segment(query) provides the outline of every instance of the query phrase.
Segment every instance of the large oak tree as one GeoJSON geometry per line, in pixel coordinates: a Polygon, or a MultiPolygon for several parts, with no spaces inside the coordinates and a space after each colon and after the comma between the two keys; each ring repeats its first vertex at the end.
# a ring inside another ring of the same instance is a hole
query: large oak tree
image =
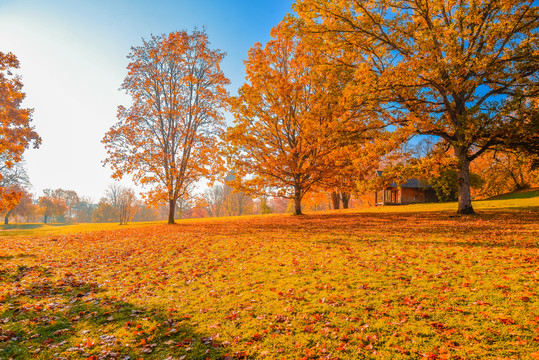
{"type": "Polygon", "coordinates": [[[351,92],[384,106],[386,117],[396,121],[411,134],[437,135],[451,146],[458,160],[459,196],[458,213],[473,214],[469,185],[470,163],[488,149],[499,145],[537,146],[537,116],[529,117],[537,96],[537,78],[539,66],[539,54],[537,28],[539,21],[538,10],[533,0],[472,0],[468,1],[446,0],[297,0],[295,11],[305,23],[305,37],[325,38],[327,46],[323,49],[356,70],[358,81],[349,88],[351,92]]]}
{"type": "Polygon", "coordinates": [[[120,106],[118,112],[118,123],[111,128],[103,140],[108,152],[108,157],[105,162],[111,166],[117,179],[129,173],[137,184],[152,185],[153,189],[148,193],[150,201],[156,203],[167,201],[169,205],[169,223],[174,223],[174,211],[178,198],[185,196],[189,186],[207,174],[215,158],[214,149],[217,137],[221,134],[223,125],[222,104],[227,95],[224,86],[229,82],[219,67],[225,53],[210,49],[207,34],[195,30],[191,35],[183,30],[165,35],[153,36],[148,40],[144,40],[141,46],[133,47],[129,57],[128,74],[121,87],[132,97],[132,105],[128,108],[120,106]]]}
{"type": "Polygon", "coordinates": [[[331,72],[325,73],[313,70],[325,61],[316,49],[303,43],[293,32],[288,22],[285,21],[271,31],[272,39],[264,46],[258,43],[250,50],[246,64],[247,82],[239,89],[239,96],[231,100],[235,126],[228,130],[226,138],[228,142],[228,159],[235,174],[234,187],[249,194],[293,198],[295,215],[302,214],[301,200],[310,189],[332,174],[334,166],[331,155],[339,145],[339,134],[353,116],[348,112],[342,111],[341,101],[343,84],[347,79],[345,72],[331,72]]]}

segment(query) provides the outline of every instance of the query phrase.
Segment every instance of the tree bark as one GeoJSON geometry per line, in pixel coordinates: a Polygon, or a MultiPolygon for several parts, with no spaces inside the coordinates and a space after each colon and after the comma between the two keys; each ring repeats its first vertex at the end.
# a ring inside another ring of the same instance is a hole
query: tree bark
{"type": "Polygon", "coordinates": [[[349,207],[349,203],[351,196],[351,194],[346,192],[342,192],[341,195],[341,200],[343,205],[343,209],[348,209],[349,207]]]}
{"type": "Polygon", "coordinates": [[[294,215],[302,215],[301,202],[301,194],[300,189],[296,187],[295,190],[294,199],[295,207],[295,211],[294,215]]]}
{"type": "Polygon", "coordinates": [[[173,200],[169,200],[169,211],[168,224],[175,224],[175,211],[176,199],[171,199],[173,200]]]}
{"type": "Polygon", "coordinates": [[[44,224],[48,223],[47,222],[48,216],[46,215],[44,215],[44,224]]]}
{"type": "Polygon", "coordinates": [[[456,148],[455,150],[458,160],[458,214],[470,215],[475,214],[471,203],[470,182],[470,162],[467,155],[467,150],[464,148],[456,148]]]}
{"type": "Polygon", "coordinates": [[[335,209],[335,210],[340,208],[340,200],[339,193],[338,193],[335,191],[334,190],[331,194],[332,203],[333,205],[333,209],[335,209]]]}
{"type": "Polygon", "coordinates": [[[7,214],[4,219],[4,223],[5,225],[9,225],[9,219],[7,214]]]}

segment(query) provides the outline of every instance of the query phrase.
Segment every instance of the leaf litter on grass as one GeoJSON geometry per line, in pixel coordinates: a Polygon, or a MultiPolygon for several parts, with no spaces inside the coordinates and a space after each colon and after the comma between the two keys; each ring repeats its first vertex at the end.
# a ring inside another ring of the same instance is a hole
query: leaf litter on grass
{"type": "Polygon", "coordinates": [[[131,359],[239,359],[243,358],[296,359],[424,358],[431,359],[535,358],[539,344],[538,249],[539,217],[534,211],[486,211],[478,217],[449,217],[447,213],[339,213],[299,217],[283,216],[240,218],[225,222],[210,219],[173,226],[161,225],[67,235],[51,237],[25,237],[2,241],[0,248],[0,358],[131,359]]]}

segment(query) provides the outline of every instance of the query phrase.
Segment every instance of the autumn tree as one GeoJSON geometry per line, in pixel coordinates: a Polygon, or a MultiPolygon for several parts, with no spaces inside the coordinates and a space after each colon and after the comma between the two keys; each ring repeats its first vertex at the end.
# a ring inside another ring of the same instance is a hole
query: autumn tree
{"type": "Polygon", "coordinates": [[[136,197],[134,190],[130,188],[122,188],[119,194],[117,204],[117,210],[119,217],[120,225],[126,224],[131,220],[135,213],[139,205],[139,201],[136,197]]]}
{"type": "Polygon", "coordinates": [[[182,219],[185,212],[189,211],[192,207],[192,203],[186,194],[185,196],[179,197],[176,204],[176,210],[177,218],[182,219]]]}
{"type": "Polygon", "coordinates": [[[157,209],[150,207],[146,206],[143,202],[138,202],[138,205],[136,206],[136,210],[133,215],[132,221],[140,222],[145,221],[154,221],[158,220],[158,213],[157,209]]]}
{"type": "MultiPolygon", "coordinates": [[[[327,210],[331,208],[330,206],[329,199],[332,195],[328,195],[325,191],[318,192],[320,191],[311,191],[305,195],[304,200],[304,206],[311,211],[320,211],[327,210]]],[[[331,199],[331,203],[334,201],[331,199]]]]}
{"type": "Polygon", "coordinates": [[[88,223],[92,221],[92,216],[93,212],[97,206],[94,203],[92,198],[85,196],[80,197],[78,202],[73,208],[73,215],[76,222],[81,223],[88,223]]]}
{"type": "Polygon", "coordinates": [[[227,216],[239,216],[246,215],[252,212],[253,204],[253,200],[250,196],[243,192],[235,190],[235,189],[227,184],[224,184],[224,206],[227,216]]]}
{"type": "Polygon", "coordinates": [[[73,190],[68,190],[60,188],[55,189],[47,189],[43,190],[45,195],[55,199],[59,199],[63,201],[67,207],[67,212],[66,210],[65,216],[69,219],[73,218],[75,208],[76,208],[80,201],[78,194],[73,190]]]}
{"type": "Polygon", "coordinates": [[[97,206],[92,213],[92,222],[100,223],[109,222],[115,222],[119,220],[119,216],[117,211],[114,206],[110,204],[108,200],[102,197],[97,205],[97,206]]]}
{"type": "Polygon", "coordinates": [[[199,202],[204,208],[210,217],[231,216],[239,216],[247,214],[252,211],[253,201],[251,197],[240,191],[238,191],[226,183],[224,184],[216,184],[206,190],[203,194],[199,202]]]}
{"type": "Polygon", "coordinates": [[[491,196],[513,191],[526,189],[534,185],[539,185],[539,167],[535,169],[534,164],[538,159],[538,157],[519,152],[511,152],[496,150],[484,152],[472,165],[472,170],[480,175],[483,181],[479,194],[483,196],[491,196]]]}
{"type": "Polygon", "coordinates": [[[38,201],[38,205],[41,209],[44,219],[45,225],[50,218],[54,218],[58,221],[62,221],[64,219],[67,208],[65,201],[59,198],[56,198],[46,194],[44,196],[40,197],[38,201]]]}
{"type": "MultiPolygon", "coordinates": [[[[109,185],[105,193],[105,197],[101,200],[111,206],[116,215],[114,218],[118,219],[121,225],[126,224],[133,216],[139,204],[138,200],[133,189],[121,185],[117,183],[114,183],[109,185]]],[[[100,211],[104,211],[103,218],[112,218],[106,215],[107,210],[102,205],[100,211]]]]}
{"type": "Polygon", "coordinates": [[[7,225],[9,224],[9,217],[14,209],[20,201],[23,195],[23,189],[15,188],[4,188],[2,196],[0,200],[0,213],[4,213],[4,224],[7,225]]]}
{"type": "Polygon", "coordinates": [[[258,43],[250,50],[246,64],[247,82],[240,88],[238,97],[231,100],[235,126],[229,129],[226,137],[228,144],[227,153],[231,168],[235,171],[237,176],[231,184],[239,190],[255,195],[285,197],[294,200],[294,214],[302,214],[301,202],[304,195],[315,185],[321,182],[334,166],[328,159],[337,146],[336,137],[340,132],[342,123],[337,120],[341,116],[339,102],[344,78],[322,75],[312,70],[322,62],[315,48],[306,46],[290,29],[287,23],[283,22],[271,31],[272,39],[264,46],[258,43]]]}
{"type": "MultiPolygon", "coordinates": [[[[21,218],[28,222],[30,221],[31,217],[35,217],[36,212],[38,207],[34,204],[33,194],[29,193],[26,189],[22,189],[21,196],[18,203],[13,209],[10,214],[6,214],[5,217],[11,216],[21,218]]],[[[5,218],[5,223],[9,222],[5,218]]]]}
{"type": "Polygon", "coordinates": [[[66,214],[69,219],[72,219],[74,215],[74,212],[77,206],[80,202],[80,199],[77,193],[73,190],[57,189],[55,192],[55,197],[62,199],[66,203],[67,209],[67,210],[66,214]]]}
{"type": "MultiPolygon", "coordinates": [[[[456,169],[448,168],[441,171],[437,176],[432,178],[429,182],[435,192],[437,199],[442,202],[454,201],[458,201],[458,173],[456,169]]],[[[477,189],[481,187],[483,182],[480,176],[474,172],[470,172],[470,187],[473,189],[477,189]]]]}
{"type": "Polygon", "coordinates": [[[262,197],[259,201],[258,205],[258,209],[257,213],[259,213],[263,215],[266,214],[271,214],[273,211],[271,207],[270,207],[266,198],[267,197],[262,197]]]}
{"type": "Polygon", "coordinates": [[[30,187],[30,182],[23,161],[7,164],[9,162],[5,155],[0,155],[0,193],[2,194],[0,197],[0,213],[4,213],[4,222],[7,226],[9,222],[9,218],[20,201],[26,194],[26,189],[30,187]]]}
{"type": "Polygon", "coordinates": [[[281,197],[272,197],[267,200],[267,207],[261,207],[262,213],[274,213],[278,214],[289,213],[294,213],[295,209],[295,203],[294,199],[292,199],[281,197]],[[270,212],[267,212],[267,208],[269,208],[270,212]]]}
{"type": "MultiPolygon", "coordinates": [[[[36,149],[41,141],[38,135],[30,124],[32,119],[32,110],[20,107],[26,95],[22,90],[23,85],[20,76],[14,75],[13,71],[19,68],[19,62],[15,55],[11,53],[6,53],[0,52],[0,168],[2,168],[2,173],[0,176],[4,175],[5,171],[21,161],[24,151],[32,144],[36,149]]],[[[4,207],[13,208],[20,197],[14,189],[0,185],[0,202],[4,207]]]]}
{"type": "Polygon", "coordinates": [[[223,216],[225,208],[224,209],[225,199],[225,190],[223,184],[215,184],[215,185],[205,190],[199,202],[200,206],[204,207],[207,212],[209,217],[218,217],[223,216]]]}
{"type": "Polygon", "coordinates": [[[167,35],[153,36],[148,40],[144,40],[141,46],[133,47],[129,56],[128,74],[121,87],[132,97],[132,105],[128,108],[120,106],[118,110],[118,123],[111,128],[102,140],[109,154],[105,162],[112,167],[115,179],[130,174],[135,182],[143,186],[152,185],[153,189],[148,192],[148,199],[155,204],[167,201],[169,205],[168,223],[173,224],[177,199],[185,196],[189,186],[208,174],[214,162],[218,160],[214,152],[217,136],[222,133],[223,122],[222,105],[227,95],[224,86],[230,83],[219,67],[225,53],[210,49],[206,33],[196,30],[191,34],[181,30],[167,35]]]}
{"type": "Polygon", "coordinates": [[[14,70],[19,68],[19,62],[15,55],[11,53],[6,53],[0,52],[0,156],[2,156],[5,164],[12,164],[21,161],[24,151],[32,144],[36,149],[41,142],[41,140],[30,124],[31,122],[32,109],[21,108],[25,95],[22,91],[23,85],[20,76],[12,74],[14,70]]]}
{"type": "Polygon", "coordinates": [[[118,183],[111,183],[113,184],[109,184],[109,185],[105,191],[104,197],[103,199],[115,209],[115,211],[119,211],[118,210],[120,199],[120,195],[124,188],[123,186],[118,183]]]}
{"type": "Polygon", "coordinates": [[[384,141],[380,132],[377,132],[378,139],[372,139],[367,142],[339,147],[332,155],[331,161],[334,165],[331,172],[316,190],[319,192],[325,191],[329,192],[333,209],[338,209],[342,206],[343,209],[348,209],[351,197],[353,193],[357,193],[358,188],[358,184],[367,181],[373,175],[379,166],[381,161],[390,149],[384,141]]]}
{"type": "Polygon", "coordinates": [[[323,49],[356,70],[356,81],[347,88],[351,93],[383,106],[386,118],[393,120],[413,135],[421,134],[438,136],[451,146],[458,161],[458,213],[473,214],[470,192],[470,163],[487,150],[499,144],[537,146],[537,117],[531,118],[537,96],[537,77],[539,66],[537,27],[539,23],[538,8],[533,0],[483,0],[461,1],[431,0],[388,0],[366,1],[298,0],[294,9],[305,24],[303,31],[305,37],[325,40],[327,46],[323,49]]]}

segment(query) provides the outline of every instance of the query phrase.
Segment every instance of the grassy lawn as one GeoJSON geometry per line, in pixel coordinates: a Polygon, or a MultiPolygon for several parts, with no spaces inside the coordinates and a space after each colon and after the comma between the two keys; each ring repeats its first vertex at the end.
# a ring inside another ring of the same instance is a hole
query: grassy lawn
{"type": "Polygon", "coordinates": [[[186,220],[175,226],[157,224],[144,226],[78,225],[72,228],[26,229],[31,235],[0,238],[0,358],[129,359],[361,359],[365,358],[486,359],[539,359],[539,225],[538,196],[475,202],[479,216],[455,217],[455,204],[419,205],[343,211],[297,217],[282,215],[237,218],[186,220]]]}

